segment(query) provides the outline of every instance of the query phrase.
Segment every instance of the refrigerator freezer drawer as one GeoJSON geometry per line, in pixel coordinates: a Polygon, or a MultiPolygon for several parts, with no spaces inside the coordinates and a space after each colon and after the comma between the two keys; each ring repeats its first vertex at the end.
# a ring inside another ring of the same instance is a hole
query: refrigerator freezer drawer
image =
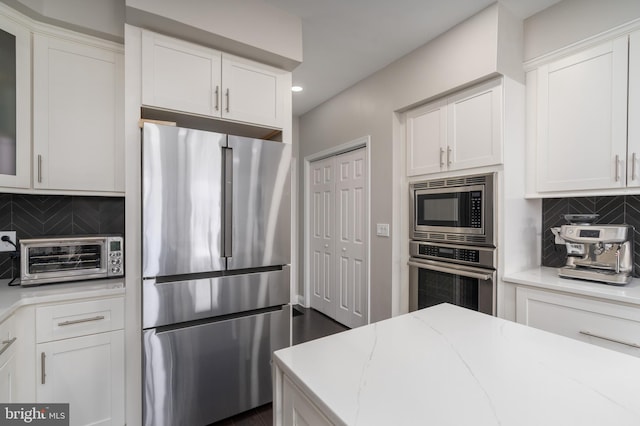
{"type": "Polygon", "coordinates": [[[160,332],[155,329],[145,330],[143,334],[144,348],[144,390],[143,413],[145,426],[202,426],[267,403],[272,400],[271,358],[272,352],[289,345],[291,309],[288,304],[280,310],[160,332]]]}
{"type": "Polygon", "coordinates": [[[143,279],[143,329],[202,319],[286,304],[290,303],[290,267],[286,265],[280,270],[180,281],[158,283],[155,279],[143,279]]]}

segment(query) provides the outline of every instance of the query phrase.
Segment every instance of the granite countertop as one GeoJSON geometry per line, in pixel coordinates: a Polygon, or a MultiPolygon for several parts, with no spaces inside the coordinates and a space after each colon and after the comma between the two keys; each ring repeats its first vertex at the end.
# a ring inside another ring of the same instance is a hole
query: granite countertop
{"type": "Polygon", "coordinates": [[[487,315],[447,304],[443,304],[274,352],[274,362],[335,424],[356,425],[465,425],[538,426],[563,425],[600,426],[606,424],[619,426],[640,424],[640,359],[613,351],[487,315]]]}
{"type": "Polygon", "coordinates": [[[503,277],[503,281],[536,287],[594,297],[632,304],[640,305],[640,279],[635,278],[628,284],[620,286],[574,279],[560,278],[557,274],[557,268],[543,267],[539,267],[520,272],[506,275],[503,277]]]}
{"type": "Polygon", "coordinates": [[[8,287],[9,279],[0,280],[0,322],[7,318],[19,307],[32,304],[74,300],[75,299],[109,296],[124,295],[125,291],[123,278],[114,279],[92,280],[61,283],[25,287],[17,286],[8,287]]]}

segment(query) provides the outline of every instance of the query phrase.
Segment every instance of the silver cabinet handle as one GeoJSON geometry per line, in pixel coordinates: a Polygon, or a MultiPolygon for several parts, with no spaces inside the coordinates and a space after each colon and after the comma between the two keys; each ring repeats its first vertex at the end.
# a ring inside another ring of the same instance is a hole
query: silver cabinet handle
{"type": "Polygon", "coordinates": [[[230,100],[229,102],[230,97],[230,93],[228,88],[227,87],[226,94],[226,112],[229,112],[230,108],[230,100]]]}
{"type": "Polygon", "coordinates": [[[217,85],[215,89],[215,110],[218,111],[219,109],[219,86],[217,85]]]}
{"type": "Polygon", "coordinates": [[[629,342],[627,342],[620,340],[608,337],[593,333],[589,331],[584,330],[580,330],[579,333],[585,335],[609,341],[636,348],[640,348],[640,344],[629,342]]]}
{"type": "Polygon", "coordinates": [[[5,340],[1,342],[3,345],[2,349],[0,349],[0,355],[2,355],[17,339],[17,337],[13,337],[13,338],[9,340],[5,340]]]}
{"type": "Polygon", "coordinates": [[[449,145],[447,148],[447,164],[450,165],[452,164],[451,155],[452,157],[452,149],[449,145]]]}
{"type": "Polygon", "coordinates": [[[44,385],[46,381],[45,362],[46,356],[44,352],[42,352],[41,355],[41,384],[43,384],[44,385]]]}
{"type": "Polygon", "coordinates": [[[99,316],[98,316],[76,320],[66,321],[58,323],[58,326],[65,326],[82,323],[94,321],[97,321],[105,319],[105,317],[101,315],[99,316]]]}
{"type": "Polygon", "coordinates": [[[616,155],[615,158],[615,180],[617,183],[620,179],[619,172],[619,155],[616,155]]]}
{"type": "Polygon", "coordinates": [[[440,166],[443,167],[445,165],[444,160],[444,155],[445,151],[444,148],[440,148],[440,166]]]}
{"type": "Polygon", "coordinates": [[[632,155],[632,174],[631,178],[633,182],[634,181],[636,180],[636,155],[635,151],[632,155]]]}
{"type": "Polygon", "coordinates": [[[37,160],[37,179],[38,183],[41,183],[42,181],[42,156],[40,155],[38,155],[37,160]]]}

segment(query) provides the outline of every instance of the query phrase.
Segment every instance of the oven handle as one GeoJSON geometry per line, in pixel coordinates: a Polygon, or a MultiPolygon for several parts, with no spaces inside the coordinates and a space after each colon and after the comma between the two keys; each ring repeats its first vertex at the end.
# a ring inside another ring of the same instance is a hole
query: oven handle
{"type": "Polygon", "coordinates": [[[440,272],[458,275],[466,277],[478,279],[487,281],[493,279],[493,273],[482,273],[470,271],[463,269],[459,269],[454,266],[450,267],[446,267],[437,265],[408,261],[408,265],[419,268],[432,270],[440,272]]]}

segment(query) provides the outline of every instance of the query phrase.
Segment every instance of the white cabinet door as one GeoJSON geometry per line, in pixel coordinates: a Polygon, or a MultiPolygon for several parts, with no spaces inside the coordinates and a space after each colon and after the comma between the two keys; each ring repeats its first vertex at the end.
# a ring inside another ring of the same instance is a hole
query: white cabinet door
{"type": "Polygon", "coordinates": [[[120,51],[99,47],[93,44],[50,35],[34,34],[34,59],[33,78],[34,92],[33,119],[34,139],[33,144],[34,188],[44,189],[119,192],[124,191],[123,144],[124,135],[122,126],[123,102],[123,55],[120,51]]]}
{"type": "Polygon", "coordinates": [[[38,344],[37,349],[39,360],[37,371],[38,383],[36,391],[37,402],[46,403],[70,403],[70,425],[76,426],[85,425],[101,425],[120,426],[124,424],[124,332],[120,330],[110,332],[38,344]]]}
{"type": "Polygon", "coordinates": [[[563,294],[522,287],[516,287],[516,316],[517,322],[523,324],[632,355],[640,357],[640,308],[563,294]]]}
{"type": "Polygon", "coordinates": [[[223,54],[222,59],[222,84],[224,96],[222,114],[223,118],[275,127],[283,127],[284,96],[290,96],[290,90],[286,86],[286,72],[231,55],[223,54]]]}
{"type": "Polygon", "coordinates": [[[640,30],[630,34],[629,55],[628,109],[628,147],[627,158],[628,162],[627,173],[627,186],[640,186],[640,120],[637,119],[640,117],[640,30]]]}
{"type": "Polygon", "coordinates": [[[282,417],[277,419],[275,424],[283,426],[314,426],[333,425],[326,416],[290,381],[288,377],[283,376],[282,385],[282,417]]]}
{"type": "Polygon", "coordinates": [[[7,403],[16,402],[17,375],[16,352],[16,345],[17,339],[15,335],[15,330],[13,324],[13,317],[11,317],[0,324],[0,402],[7,403]]]}
{"type": "Polygon", "coordinates": [[[628,54],[627,37],[624,36],[538,68],[537,153],[537,191],[579,190],[624,187],[626,178],[627,60],[628,54]]]}
{"type": "Polygon", "coordinates": [[[501,147],[502,135],[502,86],[499,81],[495,80],[463,92],[449,99],[448,107],[448,140],[446,157],[448,170],[455,170],[500,164],[502,163],[502,151],[501,147]]]}
{"type": "Polygon", "coordinates": [[[407,112],[406,117],[407,165],[407,175],[411,176],[439,172],[446,169],[447,125],[446,100],[431,103],[407,112]]]}
{"type": "Polygon", "coordinates": [[[31,72],[31,40],[30,31],[4,15],[0,15],[0,77],[0,133],[0,186],[23,188],[30,188],[30,161],[29,157],[31,141],[31,72]]]}
{"type": "Polygon", "coordinates": [[[144,105],[211,116],[221,116],[221,52],[144,30],[142,37],[142,101],[144,105]]]}

